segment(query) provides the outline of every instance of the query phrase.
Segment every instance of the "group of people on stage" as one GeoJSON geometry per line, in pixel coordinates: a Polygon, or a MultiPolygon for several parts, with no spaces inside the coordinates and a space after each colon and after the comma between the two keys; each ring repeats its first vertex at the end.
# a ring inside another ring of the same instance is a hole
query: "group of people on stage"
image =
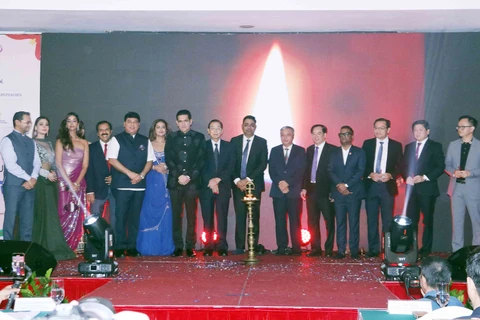
{"type": "Polygon", "coordinates": [[[368,257],[377,256],[381,251],[379,228],[379,214],[382,220],[382,232],[388,230],[394,211],[394,200],[401,182],[406,182],[406,212],[416,229],[422,212],[424,228],[420,256],[428,256],[432,249],[434,209],[439,192],[437,180],[445,171],[451,176],[449,191],[452,201],[453,231],[453,251],[464,246],[463,231],[466,208],[472,221],[473,245],[480,245],[480,143],[473,135],[478,121],[470,116],[460,116],[456,130],[461,138],[450,143],[445,159],[441,144],[429,138],[430,129],[428,121],[418,120],[411,125],[415,140],[403,149],[401,143],[390,138],[391,122],[384,118],[375,119],[373,126],[374,138],[365,140],[361,148],[353,145],[355,132],[351,126],[342,126],[338,134],[340,147],[327,143],[327,127],[318,123],[311,127],[312,145],[306,149],[294,143],[295,129],[287,125],[280,129],[281,144],[272,148],[269,156],[266,140],[256,135],[256,118],[251,115],[244,116],[241,133],[229,142],[222,139],[223,124],[219,119],[210,120],[207,130],[210,139],[206,140],[203,134],[192,130],[192,114],[187,110],[179,110],[176,115],[177,131],[172,132],[164,119],[154,120],[147,137],[139,134],[140,116],[135,112],[128,112],[124,117],[124,131],[114,136],[109,121],[99,121],[95,128],[99,139],[91,144],[84,139],[85,128],[76,113],[69,113],[62,122],[54,148],[47,138],[50,124],[46,117],[37,118],[33,127],[33,140],[27,136],[32,124],[29,112],[16,112],[13,118],[14,130],[1,141],[0,152],[5,162],[5,178],[3,190],[5,202],[4,236],[6,240],[14,239],[15,222],[18,217],[18,232],[21,240],[39,242],[59,260],[73,258],[82,236],[83,218],[88,213],[102,214],[108,202],[110,210],[109,220],[115,235],[115,256],[160,255],[195,256],[197,205],[200,201],[206,236],[204,255],[211,256],[215,249],[219,256],[227,256],[229,247],[226,238],[229,203],[232,196],[235,212],[235,254],[245,253],[247,228],[247,210],[243,199],[249,181],[255,183],[254,196],[259,200],[253,208],[254,250],[261,255],[266,250],[259,242],[261,194],[265,191],[264,172],[268,168],[272,182],[270,193],[273,202],[277,255],[301,255],[301,226],[302,200],[306,201],[308,224],[312,237],[310,257],[323,255],[320,230],[320,217],[322,213],[326,226],[324,254],[340,259],[347,253],[347,237],[351,258],[359,258],[359,220],[361,201],[365,199],[368,228],[368,257]],[[184,209],[186,213],[187,227],[185,239],[182,231],[184,209]],[[332,255],[336,233],[338,252],[332,255]],[[218,241],[213,240],[216,230],[218,241]]]}

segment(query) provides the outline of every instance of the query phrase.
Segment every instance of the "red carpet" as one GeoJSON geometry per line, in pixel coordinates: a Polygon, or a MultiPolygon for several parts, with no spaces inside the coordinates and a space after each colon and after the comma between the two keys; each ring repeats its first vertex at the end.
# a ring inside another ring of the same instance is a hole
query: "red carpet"
{"type": "MultiPolygon", "coordinates": [[[[89,296],[99,296],[109,298],[118,310],[132,310],[145,312],[153,319],[353,319],[357,319],[357,310],[366,308],[385,309],[387,305],[387,299],[398,299],[382,282],[383,277],[380,271],[380,258],[353,260],[348,258],[339,261],[329,258],[317,258],[265,255],[260,257],[261,261],[253,266],[246,266],[241,263],[243,256],[214,257],[202,258],[200,253],[198,258],[144,257],[118,259],[120,272],[111,279],[72,278],[67,280],[66,294],[71,299],[77,299],[85,293],[89,296]]],[[[53,276],[68,278],[80,276],[77,270],[78,260],[60,262],[53,276]]],[[[395,283],[389,286],[401,291],[402,287],[395,283]]]]}

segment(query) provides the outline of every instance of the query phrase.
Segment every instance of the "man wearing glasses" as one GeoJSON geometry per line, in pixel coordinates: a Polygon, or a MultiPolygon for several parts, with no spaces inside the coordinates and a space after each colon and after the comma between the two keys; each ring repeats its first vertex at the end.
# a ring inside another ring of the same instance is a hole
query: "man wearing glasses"
{"type": "Polygon", "coordinates": [[[375,138],[365,140],[362,147],[366,155],[366,166],[364,174],[364,179],[366,194],[366,203],[368,234],[368,248],[367,257],[376,257],[380,252],[380,240],[378,228],[379,220],[379,210],[382,218],[382,233],[387,232],[393,215],[394,207],[394,199],[398,192],[396,180],[403,152],[401,143],[388,137],[391,124],[390,120],[383,118],[379,118],[374,121],[374,132],[375,138]]]}
{"type": "Polygon", "coordinates": [[[451,176],[448,193],[451,198],[451,203],[453,222],[452,249],[456,251],[464,246],[464,229],[465,209],[467,208],[472,223],[473,245],[480,245],[480,142],[473,136],[477,123],[476,119],[468,115],[460,116],[456,129],[460,138],[451,142],[449,145],[445,162],[446,167],[445,172],[451,176]]]}
{"type": "Polygon", "coordinates": [[[328,169],[332,181],[331,196],[334,200],[336,216],[337,236],[337,241],[338,253],[333,257],[336,259],[341,259],[345,258],[346,244],[347,234],[346,229],[348,212],[349,238],[349,245],[351,258],[355,259],[359,259],[359,218],[361,202],[365,195],[364,186],[362,179],[365,170],[366,162],[366,158],[364,150],[352,145],[354,136],[354,130],[349,126],[342,126],[339,135],[341,146],[333,151],[330,161],[328,169]]]}
{"type": "Polygon", "coordinates": [[[40,170],[41,164],[35,143],[31,138],[26,135],[30,130],[32,125],[30,113],[22,111],[14,113],[13,120],[14,130],[2,140],[0,147],[0,152],[5,165],[5,180],[3,184],[3,189],[5,205],[4,223],[3,230],[5,240],[14,240],[14,232],[15,222],[18,214],[20,240],[25,241],[31,241],[34,215],[35,186],[40,170]]]}

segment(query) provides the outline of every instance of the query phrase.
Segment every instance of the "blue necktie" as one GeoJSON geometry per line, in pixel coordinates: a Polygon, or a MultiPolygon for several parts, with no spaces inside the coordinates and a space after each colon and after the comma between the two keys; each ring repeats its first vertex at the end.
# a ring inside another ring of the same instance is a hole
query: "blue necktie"
{"type": "Polygon", "coordinates": [[[313,162],[312,164],[311,177],[311,182],[316,182],[316,174],[318,163],[318,146],[315,147],[313,162]]]}
{"type": "Polygon", "coordinates": [[[381,171],[381,166],[383,151],[383,146],[384,142],[380,142],[380,146],[377,154],[377,158],[375,168],[375,172],[379,174],[379,173],[383,173],[381,171]]]}
{"type": "Polygon", "coordinates": [[[242,157],[241,168],[240,178],[244,180],[247,176],[246,170],[247,164],[247,158],[248,154],[249,146],[250,139],[247,139],[247,143],[243,151],[242,157]]]}

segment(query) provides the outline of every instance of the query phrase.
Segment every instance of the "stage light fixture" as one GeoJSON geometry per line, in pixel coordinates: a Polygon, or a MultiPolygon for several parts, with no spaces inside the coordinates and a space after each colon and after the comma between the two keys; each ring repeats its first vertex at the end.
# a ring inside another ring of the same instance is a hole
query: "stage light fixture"
{"type": "Polygon", "coordinates": [[[113,252],[114,238],[113,229],[107,221],[97,214],[92,214],[86,218],[83,225],[87,241],[85,246],[84,257],[87,262],[80,263],[77,268],[81,274],[88,277],[106,277],[118,273],[118,263],[115,261],[113,252]]]}
{"type": "Polygon", "coordinates": [[[382,272],[387,280],[401,281],[405,284],[407,295],[409,295],[409,288],[418,288],[420,285],[419,281],[420,269],[416,264],[418,256],[417,236],[411,219],[405,216],[395,216],[390,225],[389,231],[385,233],[384,240],[384,246],[385,254],[384,261],[381,267],[382,272]]]}
{"type": "Polygon", "coordinates": [[[306,229],[301,229],[301,245],[303,246],[307,246],[311,241],[311,236],[310,232],[306,229]]]}
{"type": "MultiPolygon", "coordinates": [[[[207,243],[206,234],[207,234],[204,230],[201,235],[201,240],[204,245],[207,243]]],[[[215,230],[213,234],[213,239],[214,243],[217,243],[218,237],[217,233],[216,232],[215,230]]]]}

